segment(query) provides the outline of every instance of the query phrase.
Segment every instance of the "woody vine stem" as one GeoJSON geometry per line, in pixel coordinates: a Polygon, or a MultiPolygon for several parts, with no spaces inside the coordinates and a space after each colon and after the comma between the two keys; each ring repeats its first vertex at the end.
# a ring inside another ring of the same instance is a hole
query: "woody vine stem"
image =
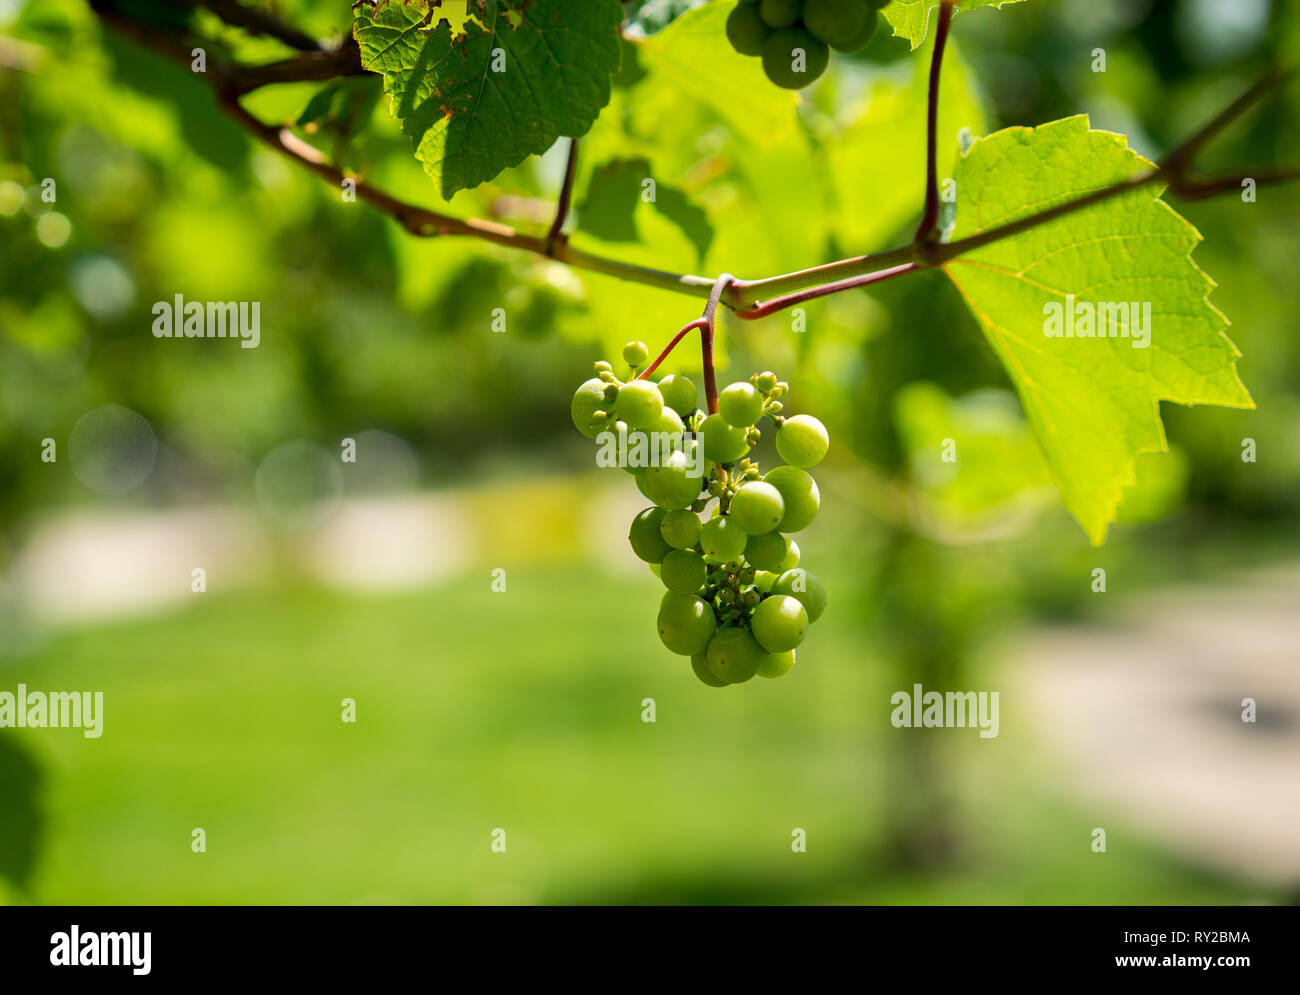
{"type": "Polygon", "coordinates": [[[747,281],[726,274],[716,279],[649,268],[590,253],[572,246],[566,229],[577,158],[577,139],[572,139],[554,221],[545,235],[532,235],[493,221],[452,217],[404,201],[338,169],[319,151],[284,127],[265,123],[242,107],[241,97],[266,85],[364,75],[358,45],[349,37],[330,49],[273,16],[226,0],[185,0],[212,12],[227,24],[275,38],[301,54],[275,62],[253,66],[235,63],[205,40],[180,29],[170,29],[134,20],[118,0],[90,0],[91,6],[110,28],[186,66],[195,46],[210,51],[208,78],[223,112],[265,145],[337,186],[351,178],[358,198],[394,218],[411,234],[420,237],[460,235],[531,252],[574,267],[709,300],[702,317],[686,325],[641,376],[651,373],[691,329],[701,328],[708,410],[717,411],[711,351],[717,305],[726,304],[740,319],[755,320],[801,303],[935,267],[966,253],[1100,203],[1137,188],[1162,182],[1178,198],[1199,199],[1239,188],[1247,178],[1261,185],[1300,179],[1300,166],[1210,177],[1196,176],[1193,159],[1204,145],[1292,74],[1275,67],[1207,124],[1148,171],[956,241],[941,241],[937,161],[937,121],[940,72],[956,1],[943,0],[939,10],[929,76],[927,108],[927,161],[924,214],[911,242],[890,250],[850,257],[789,273],[747,281]]]}

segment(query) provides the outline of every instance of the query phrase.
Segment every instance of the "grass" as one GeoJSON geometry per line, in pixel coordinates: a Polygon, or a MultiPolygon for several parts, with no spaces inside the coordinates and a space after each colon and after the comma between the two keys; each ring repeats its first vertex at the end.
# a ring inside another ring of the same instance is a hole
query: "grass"
{"type": "Polygon", "coordinates": [[[67,632],[0,676],[0,688],[103,690],[105,735],[92,741],[71,730],[16,730],[3,735],[37,760],[44,827],[31,876],[11,900],[69,904],[686,902],[1235,903],[1258,897],[1244,887],[1179,864],[1148,845],[1123,846],[1101,858],[1088,852],[1083,819],[1019,773],[1015,757],[1031,747],[1009,735],[981,743],[980,761],[962,774],[971,860],[926,875],[892,866],[880,840],[895,800],[886,793],[886,772],[900,732],[889,727],[886,668],[868,654],[848,610],[828,613],[787,678],[717,691],[698,685],[684,660],[662,652],[653,636],[656,581],[571,567],[512,569],[506,594],[492,593],[488,571],[414,595],[355,597],[304,590],[199,597],[177,614],[67,632]],[[795,827],[807,830],[807,853],[790,851],[795,827]],[[206,830],[207,852],[191,852],[191,830],[206,830]],[[356,723],[340,721],[344,698],[356,699],[356,723]],[[489,846],[497,828],[505,829],[506,852],[489,846]],[[653,699],[656,722],[642,722],[646,698],[653,699]]]}

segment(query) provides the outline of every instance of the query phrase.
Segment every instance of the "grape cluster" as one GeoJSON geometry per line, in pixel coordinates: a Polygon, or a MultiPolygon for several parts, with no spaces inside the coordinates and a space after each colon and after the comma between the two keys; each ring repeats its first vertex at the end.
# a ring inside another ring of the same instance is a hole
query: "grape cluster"
{"type": "Polygon", "coordinates": [[[742,55],[761,57],[766,76],[776,85],[788,89],[801,89],[820,77],[827,67],[830,49],[848,53],[857,52],[868,44],[877,30],[880,12],[891,0],[741,0],[729,16],[726,25],[726,34],[733,48],[742,55]],[[802,65],[796,59],[796,51],[803,51],[802,65]]]}
{"type": "Polygon", "coordinates": [[[819,489],[807,469],[822,461],[830,445],[824,424],[808,414],[785,416],[780,399],[790,388],[769,371],[727,386],[718,396],[717,414],[698,410],[696,385],[687,377],[671,374],[656,382],[635,377],[648,356],[645,345],[634,341],[623,348],[630,379],[620,382],[609,362],[596,363],[596,376],[579,386],[570,409],[575,426],[591,439],[630,445],[640,441],[660,458],[647,467],[625,466],[652,505],[635,516],[629,531],[629,544],[666,587],[657,618],[659,638],[670,651],[691,658],[692,668],[702,683],[716,687],[745,682],[756,676],[779,678],[795,664],[795,649],[827,606],[826,588],[816,576],[800,566],[800,549],[788,534],[803,530],[816,518],[820,504],[819,489]],[[775,448],[785,463],[761,474],[757,462],[747,457],[760,438],[758,423],[766,415],[775,426],[775,448]]]}

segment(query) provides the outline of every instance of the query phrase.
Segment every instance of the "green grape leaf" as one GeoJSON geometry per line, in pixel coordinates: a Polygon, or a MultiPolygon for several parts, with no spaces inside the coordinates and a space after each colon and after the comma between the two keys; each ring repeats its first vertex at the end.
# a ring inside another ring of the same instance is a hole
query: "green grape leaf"
{"type": "MultiPolygon", "coordinates": [[[[585,197],[578,209],[579,229],[608,242],[634,242],[640,238],[635,215],[639,205],[646,203],[644,182],[653,176],[650,163],[646,158],[619,158],[602,164],[593,171],[585,197]]],[[[656,182],[651,206],[680,229],[697,251],[697,264],[702,263],[715,234],[705,211],[691,201],[683,191],[666,184],[656,182]]]]}
{"type": "MultiPolygon", "coordinates": [[[[739,137],[761,148],[796,126],[795,110],[800,100],[798,93],[776,89],[767,79],[759,59],[739,55],[726,41],[725,22],[734,4],[715,2],[690,10],[637,46],[638,64],[660,87],[663,99],[677,99],[683,95],[709,108],[739,137]]],[[[643,98],[653,102],[655,93],[645,93],[643,98]]]]}
{"type": "Polygon", "coordinates": [[[392,112],[414,144],[415,153],[445,198],[486,181],[530,156],[543,153],[561,136],[578,137],[586,133],[610,98],[610,76],[619,68],[619,27],[623,14],[618,0],[585,0],[580,4],[559,0],[470,0],[468,17],[456,31],[429,0],[379,0],[374,6],[358,5],[353,28],[365,68],[383,74],[392,112]]]}
{"type": "MultiPolygon", "coordinates": [[[[908,40],[913,51],[925,40],[932,10],[941,6],[941,0],[895,0],[883,9],[882,14],[893,29],[893,35],[908,40]]],[[[998,8],[1006,4],[1023,2],[1023,0],[961,0],[960,5],[954,10],[954,15],[982,7],[992,6],[998,8]]]]}
{"type": "MultiPolygon", "coordinates": [[[[1254,406],[1234,364],[1240,355],[1225,333],[1228,319],[1207,300],[1214,283],[1190,258],[1201,234],[1159,198],[1164,188],[1151,183],[949,261],[943,266],[972,310],[1015,385],[1066,505],[1095,545],[1103,541],[1126,487],[1134,484],[1137,454],[1167,451],[1159,401],[1249,408],[1254,406]]],[[[1091,130],[1085,114],[1033,128],[1009,128],[974,142],[955,170],[957,206],[953,240],[977,233],[1152,169],[1152,164],[1128,148],[1123,135],[1091,130]]]]}

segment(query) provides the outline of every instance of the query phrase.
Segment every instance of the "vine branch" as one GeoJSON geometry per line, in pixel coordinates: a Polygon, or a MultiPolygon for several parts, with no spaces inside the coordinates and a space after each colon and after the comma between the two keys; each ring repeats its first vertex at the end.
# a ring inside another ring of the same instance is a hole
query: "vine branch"
{"type": "Polygon", "coordinates": [[[937,170],[937,126],[941,68],[953,14],[952,0],[944,0],[940,9],[930,69],[927,104],[927,169],[924,212],[913,241],[919,245],[937,241],[940,210],[937,170]]]}
{"type": "MultiPolygon", "coordinates": [[[[217,53],[210,58],[206,78],[214,88],[221,110],[259,141],[337,186],[351,179],[358,198],[394,218],[410,233],[423,238],[458,234],[552,258],[577,268],[709,300],[704,336],[711,359],[713,315],[720,302],[751,321],[809,300],[942,265],[966,253],[1093,206],[1141,186],[1163,181],[1174,196],[1195,200],[1238,188],[1248,178],[1261,185],[1300,179],[1300,166],[1205,178],[1192,175],[1193,158],[1206,143],[1292,74],[1275,68],[1147,172],[1095,190],[1024,217],[953,242],[940,242],[937,226],[939,210],[936,169],[938,93],[941,64],[954,4],[943,1],[930,70],[927,123],[927,182],[925,211],[912,243],[886,251],[857,256],[758,280],[714,279],[636,265],[574,248],[563,233],[572,191],[577,142],[573,142],[555,220],[545,237],[524,233],[507,224],[473,218],[455,218],[400,199],[334,167],[321,152],[284,127],[268,124],[243,108],[240,97],[269,84],[323,80],[367,72],[361,67],[359,46],[349,37],[330,49],[272,17],[231,0],[192,0],[233,25],[276,38],[301,54],[261,66],[239,65],[217,53]]],[[[187,66],[192,48],[204,43],[180,32],[135,21],[118,7],[117,0],[90,0],[91,7],[111,29],[187,66]]]]}
{"type": "Polygon", "coordinates": [[[546,239],[546,255],[553,257],[559,245],[567,241],[567,236],[563,229],[569,215],[572,191],[576,171],[578,139],[574,138],[569,140],[569,146],[565,171],[554,218],[546,239]]]}

